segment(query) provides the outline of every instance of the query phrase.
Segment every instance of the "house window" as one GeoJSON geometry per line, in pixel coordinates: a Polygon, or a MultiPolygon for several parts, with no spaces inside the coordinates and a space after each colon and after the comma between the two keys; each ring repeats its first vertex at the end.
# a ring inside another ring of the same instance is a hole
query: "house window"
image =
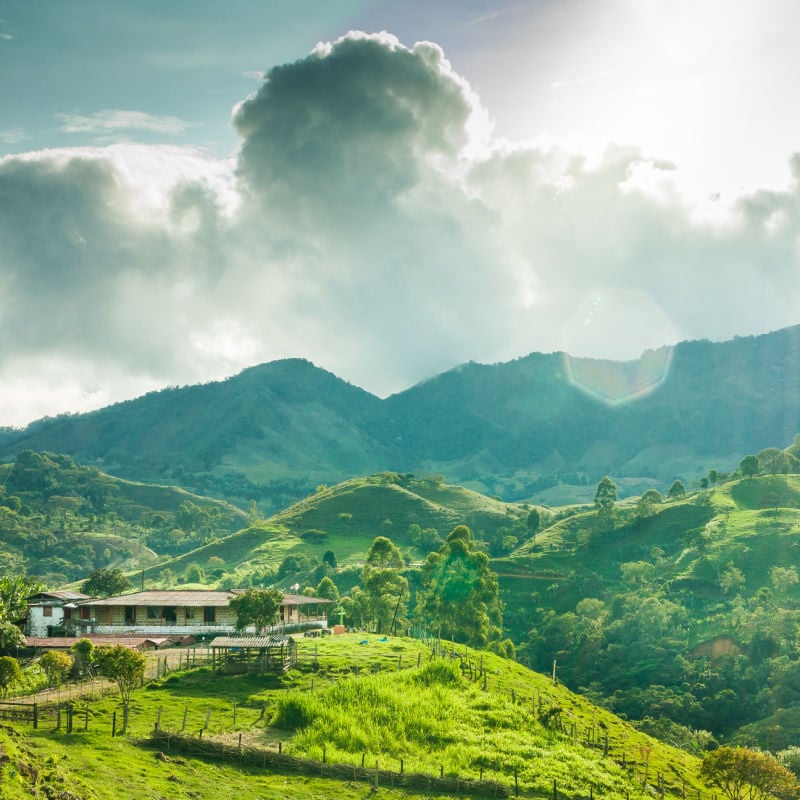
{"type": "Polygon", "coordinates": [[[216,607],[204,607],[204,619],[203,617],[204,624],[215,624],[216,620],[216,607]]]}
{"type": "Polygon", "coordinates": [[[136,625],[136,608],[131,606],[125,606],[125,625],[136,625]]]}
{"type": "Polygon", "coordinates": [[[161,607],[149,606],[147,608],[147,620],[159,620],[161,617],[161,607]]]}
{"type": "Polygon", "coordinates": [[[171,624],[175,624],[177,620],[177,613],[175,607],[168,606],[163,608],[162,615],[165,622],[171,624]]]}
{"type": "Polygon", "coordinates": [[[81,610],[81,620],[89,620],[91,611],[90,607],[86,606],[82,606],[80,610],[81,610]]]}
{"type": "Polygon", "coordinates": [[[45,617],[52,617],[53,613],[53,607],[51,606],[44,606],[42,609],[44,618],[45,617]]]}

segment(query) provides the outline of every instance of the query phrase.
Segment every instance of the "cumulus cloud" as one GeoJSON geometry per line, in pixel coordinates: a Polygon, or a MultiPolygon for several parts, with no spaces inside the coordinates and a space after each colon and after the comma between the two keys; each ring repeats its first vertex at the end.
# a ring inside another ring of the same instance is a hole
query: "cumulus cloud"
{"type": "Polygon", "coordinates": [[[233,111],[242,146],[235,160],[219,161],[194,148],[121,145],[40,152],[0,160],[0,424],[20,424],[43,413],[98,405],[156,386],[219,378],[250,364],[285,356],[304,356],[377,393],[389,393],[469,359],[492,361],[569,346],[575,353],[627,357],[677,338],[723,338],[795,324],[800,293],[796,232],[800,227],[800,159],[789,190],[754,194],[711,214],[684,196],[678,166],[646,158],[635,148],[617,147],[592,160],[549,141],[519,144],[492,140],[490,117],[467,82],[455,72],[438,46],[424,42],[407,49],[389,34],[354,34],[316,48],[307,58],[268,70],[258,90],[233,111]]]}

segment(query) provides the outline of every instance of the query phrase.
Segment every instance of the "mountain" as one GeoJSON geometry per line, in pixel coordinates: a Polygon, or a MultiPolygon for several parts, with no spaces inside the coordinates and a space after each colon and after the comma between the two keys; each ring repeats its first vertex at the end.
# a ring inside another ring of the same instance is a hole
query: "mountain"
{"type": "Polygon", "coordinates": [[[733,470],[742,456],[774,444],[789,445],[800,426],[800,326],[720,343],[694,341],[644,354],[639,361],[623,363],[535,353],[512,362],[492,365],[468,364],[382,400],[303,360],[283,360],[251,368],[225,381],[156,392],[91,413],[42,419],[21,430],[0,430],[0,458],[9,458],[24,449],[67,453],[82,462],[96,464],[113,474],[138,480],[172,482],[201,493],[225,497],[241,504],[256,499],[264,509],[276,510],[307,494],[318,484],[385,470],[443,474],[447,479],[508,500],[531,499],[552,504],[590,500],[598,478],[612,473],[624,494],[638,494],[653,485],[663,490],[677,477],[689,483],[713,469],[733,470]]]}

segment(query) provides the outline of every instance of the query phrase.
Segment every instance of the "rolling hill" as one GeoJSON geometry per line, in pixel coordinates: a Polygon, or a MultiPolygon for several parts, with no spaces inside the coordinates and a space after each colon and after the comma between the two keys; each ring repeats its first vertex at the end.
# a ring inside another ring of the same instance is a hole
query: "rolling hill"
{"type": "Polygon", "coordinates": [[[690,483],[712,468],[731,471],[742,456],[775,444],[787,446],[800,428],[800,327],[719,343],[696,341],[644,354],[638,362],[623,363],[570,358],[562,354],[533,354],[502,365],[468,364],[382,400],[303,360],[284,360],[251,368],[223,382],[164,390],[94,412],[40,420],[22,430],[0,429],[0,457],[8,459],[24,449],[64,453],[116,475],[141,481],[175,483],[196,492],[228,498],[242,505],[256,499],[264,510],[276,511],[307,495],[316,485],[387,470],[443,474],[447,479],[508,500],[548,501],[554,504],[591,499],[592,487],[603,474],[613,474],[623,494],[639,494],[652,485],[664,490],[677,476],[690,483]]]}

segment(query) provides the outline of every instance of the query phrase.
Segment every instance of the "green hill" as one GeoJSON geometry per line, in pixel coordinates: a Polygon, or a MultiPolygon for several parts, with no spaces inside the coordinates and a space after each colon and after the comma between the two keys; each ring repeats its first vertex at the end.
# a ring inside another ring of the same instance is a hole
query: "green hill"
{"type": "Polygon", "coordinates": [[[780,710],[784,721],[798,718],[800,697],[795,689],[800,660],[796,645],[800,613],[799,541],[800,529],[800,475],[767,475],[736,480],[653,507],[651,515],[640,516],[632,503],[618,509],[618,523],[613,530],[596,531],[596,513],[583,511],[559,520],[505,558],[492,562],[500,577],[509,634],[523,645],[519,656],[535,668],[546,669],[556,658],[561,679],[633,719],[669,719],[691,730],[707,730],[719,738],[786,747],[794,741],[800,730],[786,727],[778,737],[769,721],[780,710]]]}
{"type": "Polygon", "coordinates": [[[161,570],[168,568],[176,575],[181,575],[191,563],[200,565],[209,577],[224,580],[268,582],[281,581],[281,585],[314,579],[314,569],[326,551],[333,551],[340,566],[351,567],[364,558],[375,537],[382,535],[391,538],[410,562],[422,560],[432,547],[437,547],[455,525],[466,523],[483,539],[493,541],[504,531],[513,529],[523,536],[526,507],[501,502],[464,488],[445,484],[438,478],[417,478],[409,474],[382,473],[372,476],[350,480],[332,487],[321,486],[312,495],[265,520],[252,523],[248,528],[146,570],[145,579],[158,579],[161,570]],[[289,556],[299,557],[303,568],[275,575],[281,564],[289,556]]]}
{"type": "Polygon", "coordinates": [[[36,575],[53,585],[79,579],[99,566],[119,566],[130,569],[152,561],[158,553],[173,553],[191,549],[207,537],[239,529],[245,521],[245,514],[226,502],[193,495],[179,488],[138,483],[112,477],[93,467],[79,466],[68,456],[22,451],[12,463],[0,466],[0,572],[36,575]]]}
{"type": "Polygon", "coordinates": [[[87,800],[209,796],[245,800],[291,797],[297,799],[361,797],[369,794],[375,773],[363,775],[360,765],[381,768],[379,796],[394,798],[489,796],[515,796],[515,784],[521,798],[551,796],[554,780],[561,798],[597,796],[617,800],[639,800],[662,787],[667,794],[712,797],[698,780],[698,759],[657,741],[546,678],[492,654],[470,651],[434,657],[432,649],[417,640],[350,635],[313,642],[300,640],[299,667],[280,677],[214,674],[207,668],[178,672],[133,693],[129,734],[111,739],[111,717],[118,705],[114,695],[89,699],[87,723],[78,717],[72,734],[54,730],[56,719],[42,714],[38,731],[17,722],[1,728],[0,743],[6,758],[0,777],[7,800],[33,796],[34,791],[60,792],[87,800]],[[145,745],[157,719],[162,738],[154,747],[145,745]],[[328,778],[338,764],[346,767],[338,779],[328,778]],[[411,780],[414,775],[423,775],[420,789],[411,780]],[[446,789],[457,780],[463,781],[457,791],[446,789]],[[477,779],[487,781],[481,793],[477,779]]]}
{"type": "Polygon", "coordinates": [[[644,354],[638,361],[621,363],[536,353],[501,365],[466,364],[386,399],[378,398],[305,361],[290,359],[253,367],[225,381],[156,392],[91,413],[40,420],[22,430],[0,429],[0,458],[10,458],[25,449],[66,453],[82,463],[102,465],[107,472],[134,480],[178,484],[195,492],[227,498],[243,506],[256,499],[265,511],[274,512],[309,494],[315,486],[384,470],[443,474],[448,480],[509,501],[564,503],[585,501],[588,488],[605,474],[614,474],[624,495],[637,495],[653,485],[664,491],[677,476],[691,484],[712,468],[732,470],[743,456],[773,444],[788,445],[800,428],[800,372],[792,368],[800,351],[800,326],[764,335],[719,343],[696,341],[644,354]]]}

